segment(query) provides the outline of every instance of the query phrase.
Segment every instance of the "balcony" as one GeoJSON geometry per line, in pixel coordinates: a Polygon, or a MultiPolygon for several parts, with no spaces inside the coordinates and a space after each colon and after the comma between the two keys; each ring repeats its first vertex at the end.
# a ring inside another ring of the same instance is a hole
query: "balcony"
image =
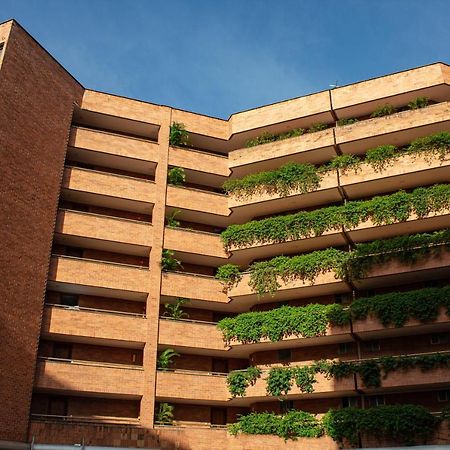
{"type": "Polygon", "coordinates": [[[197,189],[169,185],[167,188],[167,207],[180,211],[177,215],[177,219],[190,222],[194,222],[220,226],[226,226],[229,222],[228,217],[230,213],[228,206],[228,199],[226,195],[204,191],[197,189]]]}
{"type": "Polygon", "coordinates": [[[442,101],[450,99],[450,89],[444,71],[448,66],[441,63],[437,63],[397,73],[337,88],[330,91],[333,108],[339,118],[364,116],[370,114],[379,106],[389,103],[395,106],[403,106],[416,97],[425,96],[436,101],[442,101]]]}
{"type": "Polygon", "coordinates": [[[344,154],[353,153],[359,154],[364,153],[369,149],[381,145],[390,144],[399,146],[406,145],[416,138],[433,134],[441,131],[450,129],[450,102],[443,102],[425,108],[413,110],[408,110],[383,117],[364,120],[351,125],[336,128],[336,142],[341,150],[344,154]]]}
{"type": "Polygon", "coordinates": [[[62,188],[62,196],[66,200],[108,208],[126,210],[140,213],[151,214],[155,200],[155,183],[147,180],[109,173],[75,167],[66,167],[64,173],[62,188]]]}
{"type": "Polygon", "coordinates": [[[164,247],[175,251],[178,258],[187,263],[215,266],[221,265],[227,263],[228,256],[224,249],[219,235],[205,232],[176,228],[166,227],[164,234],[164,247]]]}
{"type": "Polygon", "coordinates": [[[230,398],[226,383],[226,376],[222,374],[213,375],[207,372],[204,373],[198,372],[176,370],[174,371],[157,371],[156,382],[156,396],[159,401],[188,400],[196,402],[206,402],[216,404],[227,402],[230,398]]]}
{"type": "Polygon", "coordinates": [[[94,344],[135,348],[142,348],[146,339],[146,319],[142,316],[131,314],[109,312],[87,308],[68,307],[61,305],[47,305],[44,310],[41,333],[45,337],[60,338],[64,340],[68,338],[72,341],[88,342],[94,344]]]}
{"type": "Polygon", "coordinates": [[[182,167],[185,171],[187,182],[200,185],[216,187],[221,187],[229,175],[228,158],[224,156],[214,155],[209,153],[187,148],[169,147],[169,166],[182,167]]]}
{"type": "Polygon", "coordinates": [[[154,173],[158,160],[158,153],[159,149],[158,144],[142,139],[115,134],[107,132],[80,127],[72,127],[68,147],[68,159],[98,166],[111,167],[130,172],[142,173],[149,174],[154,173]]]}
{"type": "Polygon", "coordinates": [[[131,255],[148,256],[152,243],[152,225],[148,223],[133,220],[77,211],[60,209],[58,212],[55,232],[56,234],[57,242],[67,245],[83,248],[91,248],[104,251],[129,254],[131,255]]]}
{"type": "Polygon", "coordinates": [[[162,272],[162,278],[161,295],[171,297],[183,297],[193,299],[190,303],[191,306],[195,307],[197,303],[196,300],[214,302],[221,304],[226,304],[230,301],[227,296],[223,291],[223,287],[221,283],[213,277],[204,275],[176,272],[162,272]]]}
{"type": "Polygon", "coordinates": [[[296,280],[287,282],[279,280],[280,288],[275,292],[273,296],[266,294],[260,297],[249,287],[250,273],[244,273],[242,279],[238,285],[229,290],[228,294],[233,302],[233,310],[237,312],[248,310],[250,306],[256,303],[269,303],[274,301],[323,296],[333,294],[339,294],[352,292],[349,285],[342,280],[337,278],[334,271],[329,271],[318,276],[313,283],[309,281],[296,280]]]}
{"type": "Polygon", "coordinates": [[[52,290],[79,294],[94,295],[116,298],[122,298],[132,300],[146,300],[147,292],[149,285],[149,269],[140,267],[122,264],[105,262],[65,256],[54,256],[51,258],[48,281],[48,287],[52,290]]]}
{"type": "Polygon", "coordinates": [[[307,134],[297,137],[260,145],[254,147],[235,150],[229,153],[229,166],[233,173],[233,177],[240,178],[251,173],[268,170],[273,170],[278,167],[289,162],[295,162],[299,163],[308,162],[315,164],[323,163],[333,158],[336,154],[334,147],[333,129],[328,129],[323,131],[307,134]]]}
{"type": "Polygon", "coordinates": [[[325,173],[318,188],[313,191],[308,193],[292,192],[288,195],[283,197],[278,194],[270,194],[264,193],[242,198],[237,198],[233,195],[229,196],[228,204],[232,211],[231,218],[233,223],[243,223],[257,216],[264,216],[284,211],[289,211],[297,209],[302,209],[341,201],[342,197],[338,189],[338,184],[337,171],[325,173]]]}
{"type": "Polygon", "coordinates": [[[355,286],[360,289],[371,289],[381,286],[388,286],[413,283],[435,279],[445,279],[450,277],[450,253],[443,250],[439,253],[420,257],[415,261],[408,263],[399,261],[394,259],[382,265],[379,265],[370,270],[368,274],[362,279],[354,281],[355,286]]]}
{"type": "Polygon", "coordinates": [[[417,155],[404,155],[394,161],[382,170],[376,170],[371,166],[367,164],[363,164],[356,172],[350,169],[344,173],[340,173],[340,182],[343,189],[349,199],[356,199],[383,193],[396,191],[402,189],[407,189],[420,186],[425,186],[437,183],[449,183],[450,156],[441,162],[437,157],[420,155],[417,155]]]}
{"type": "Polygon", "coordinates": [[[101,395],[109,395],[117,398],[121,397],[134,398],[138,398],[142,396],[144,378],[142,369],[132,366],[123,366],[108,364],[101,364],[82,361],[75,361],[44,359],[39,358],[36,371],[35,386],[40,391],[70,394],[79,393],[101,395]]]}
{"type": "Polygon", "coordinates": [[[277,350],[287,348],[332,344],[351,341],[350,330],[350,326],[329,326],[325,335],[311,338],[292,336],[277,342],[272,342],[265,339],[258,343],[244,344],[237,342],[233,342],[228,346],[224,344],[222,334],[215,323],[201,322],[187,319],[179,320],[175,320],[167,318],[160,318],[159,333],[159,337],[158,344],[162,347],[167,348],[171,348],[177,351],[192,354],[196,354],[221,357],[248,358],[252,353],[270,350],[277,350]]]}

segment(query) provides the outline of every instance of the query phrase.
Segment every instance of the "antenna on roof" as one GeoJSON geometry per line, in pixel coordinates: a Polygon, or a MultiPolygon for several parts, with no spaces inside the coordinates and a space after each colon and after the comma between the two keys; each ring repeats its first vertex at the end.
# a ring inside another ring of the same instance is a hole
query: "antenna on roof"
{"type": "Polygon", "coordinates": [[[338,87],[338,80],[336,80],[335,84],[331,84],[328,86],[332,89],[334,89],[338,87]]]}

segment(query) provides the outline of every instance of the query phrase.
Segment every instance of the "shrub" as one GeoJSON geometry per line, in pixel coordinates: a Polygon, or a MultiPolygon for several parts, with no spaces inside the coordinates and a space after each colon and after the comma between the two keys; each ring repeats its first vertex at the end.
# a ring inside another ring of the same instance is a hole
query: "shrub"
{"type": "Polygon", "coordinates": [[[172,424],[173,420],[173,414],[174,406],[167,403],[161,403],[160,402],[158,411],[156,415],[156,422],[158,422],[162,424],[172,424]]]}
{"type": "Polygon", "coordinates": [[[341,170],[344,172],[350,168],[356,168],[361,165],[362,161],[358,156],[350,154],[342,154],[344,155],[339,155],[335,157],[327,164],[322,167],[321,171],[325,172],[331,170],[341,170]]]}
{"type": "Polygon", "coordinates": [[[354,118],[342,118],[344,119],[339,119],[336,123],[337,126],[344,126],[353,124],[358,122],[358,119],[354,118]]]}
{"type": "Polygon", "coordinates": [[[164,305],[165,309],[164,315],[176,320],[179,320],[183,318],[187,318],[190,316],[185,312],[183,311],[182,306],[190,301],[188,300],[190,299],[182,298],[177,298],[173,304],[169,303],[168,303],[164,305]]]}
{"type": "Polygon", "coordinates": [[[268,376],[266,380],[266,390],[268,395],[273,396],[279,397],[283,395],[287,395],[291,389],[293,382],[292,377],[293,373],[291,368],[287,367],[274,367],[270,369],[268,376]]]}
{"type": "Polygon", "coordinates": [[[384,145],[368,150],[365,158],[365,162],[376,168],[374,169],[380,171],[384,170],[388,162],[391,162],[394,158],[398,157],[398,150],[396,146],[390,145],[384,145]]]}
{"type": "Polygon", "coordinates": [[[251,174],[241,179],[229,180],[224,183],[223,188],[228,194],[234,195],[238,198],[245,198],[258,193],[278,194],[282,196],[286,196],[293,191],[297,191],[300,193],[310,192],[318,188],[320,184],[320,178],[314,165],[307,163],[298,164],[293,162],[282,166],[278,169],[273,171],[260,172],[255,174],[251,174]]]}
{"type": "Polygon", "coordinates": [[[424,137],[415,139],[411,143],[407,149],[407,152],[413,154],[420,153],[424,152],[429,153],[436,155],[442,160],[450,153],[450,132],[443,132],[424,137]]]}
{"type": "Polygon", "coordinates": [[[259,136],[249,140],[247,140],[245,146],[247,147],[251,147],[268,143],[286,139],[303,135],[306,130],[299,128],[298,129],[294,129],[287,132],[278,134],[274,134],[267,132],[259,136]]]}
{"type": "Polygon", "coordinates": [[[181,211],[179,210],[173,210],[166,218],[167,226],[174,228],[176,228],[180,226],[180,221],[177,220],[176,217],[181,211]]]}
{"type": "Polygon", "coordinates": [[[396,108],[389,104],[387,104],[377,108],[370,116],[372,118],[381,117],[385,116],[390,115],[396,112],[396,108]]]}
{"type": "Polygon", "coordinates": [[[368,409],[346,408],[335,410],[331,409],[323,418],[323,423],[326,433],[336,441],[342,444],[346,441],[353,445],[358,445],[358,433],[371,436],[392,439],[399,443],[411,444],[425,440],[430,437],[439,422],[430,412],[420,405],[386,405],[368,409]]]}
{"type": "Polygon", "coordinates": [[[165,370],[163,369],[168,369],[173,362],[173,358],[175,357],[179,357],[181,355],[172,349],[165,349],[159,356],[157,362],[157,368],[160,369],[165,370]]]}
{"type": "Polygon", "coordinates": [[[172,250],[164,249],[162,251],[161,267],[163,271],[174,271],[182,267],[181,262],[174,257],[174,253],[172,250]]]}
{"type": "Polygon", "coordinates": [[[277,415],[269,412],[261,413],[253,413],[239,417],[236,423],[229,425],[229,431],[232,435],[236,435],[240,433],[247,434],[276,435],[286,440],[289,439],[295,440],[300,437],[315,438],[320,438],[323,434],[323,428],[321,422],[312,414],[307,412],[296,410],[292,410],[283,415],[277,415]]]}
{"type": "Polygon", "coordinates": [[[244,370],[238,370],[230,372],[227,377],[227,383],[228,389],[233,398],[240,396],[245,396],[246,390],[248,387],[254,385],[257,380],[261,374],[261,370],[256,367],[250,367],[244,370]]]}
{"type": "Polygon", "coordinates": [[[179,167],[174,167],[170,169],[169,168],[167,179],[169,184],[177,186],[183,185],[186,180],[186,177],[184,169],[179,167]]]}
{"type": "Polygon", "coordinates": [[[307,129],[308,133],[312,133],[324,130],[328,128],[328,125],[324,123],[317,123],[312,125],[307,129]]]}
{"type": "Polygon", "coordinates": [[[184,146],[188,145],[189,141],[189,134],[186,130],[184,124],[175,122],[171,125],[170,129],[169,140],[170,145],[175,146],[184,146]]]}
{"type": "Polygon", "coordinates": [[[408,103],[408,108],[412,110],[416,109],[420,109],[425,107],[428,106],[429,102],[427,98],[425,97],[418,97],[408,103]]]}
{"type": "Polygon", "coordinates": [[[242,278],[242,275],[239,270],[239,266],[232,264],[226,264],[218,268],[216,273],[215,278],[219,280],[224,284],[225,290],[228,290],[237,285],[242,278]]]}

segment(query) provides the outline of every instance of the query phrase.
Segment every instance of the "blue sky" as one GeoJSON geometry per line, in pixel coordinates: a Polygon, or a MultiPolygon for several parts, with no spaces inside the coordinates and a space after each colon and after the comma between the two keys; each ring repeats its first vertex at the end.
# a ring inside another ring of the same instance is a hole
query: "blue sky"
{"type": "Polygon", "coordinates": [[[450,62],[450,0],[221,0],[1,0],[0,22],[14,17],[60,62],[86,87],[224,118],[234,112],[326,89],[337,80],[341,85],[437,61],[450,62]]]}

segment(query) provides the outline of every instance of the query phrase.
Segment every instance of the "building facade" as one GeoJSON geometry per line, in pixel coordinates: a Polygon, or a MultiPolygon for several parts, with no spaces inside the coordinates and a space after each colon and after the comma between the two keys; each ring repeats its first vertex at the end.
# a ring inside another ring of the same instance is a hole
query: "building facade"
{"type": "MultiPolygon", "coordinates": [[[[246,111],[224,120],[85,89],[13,20],[0,25],[0,177],[3,242],[1,257],[1,313],[0,441],[117,446],[206,449],[281,448],[337,449],[339,444],[328,435],[286,442],[275,436],[241,434],[232,437],[224,427],[251,413],[305,411],[320,418],[331,409],[369,409],[384,405],[419,405],[436,414],[450,405],[450,321],[449,317],[450,231],[450,66],[438,63],[246,111]],[[376,379],[363,371],[370,367],[376,379]]],[[[446,421],[441,421],[425,442],[450,443],[446,421]]],[[[386,445],[386,440],[360,432],[356,446],[370,447],[386,445]]]]}

